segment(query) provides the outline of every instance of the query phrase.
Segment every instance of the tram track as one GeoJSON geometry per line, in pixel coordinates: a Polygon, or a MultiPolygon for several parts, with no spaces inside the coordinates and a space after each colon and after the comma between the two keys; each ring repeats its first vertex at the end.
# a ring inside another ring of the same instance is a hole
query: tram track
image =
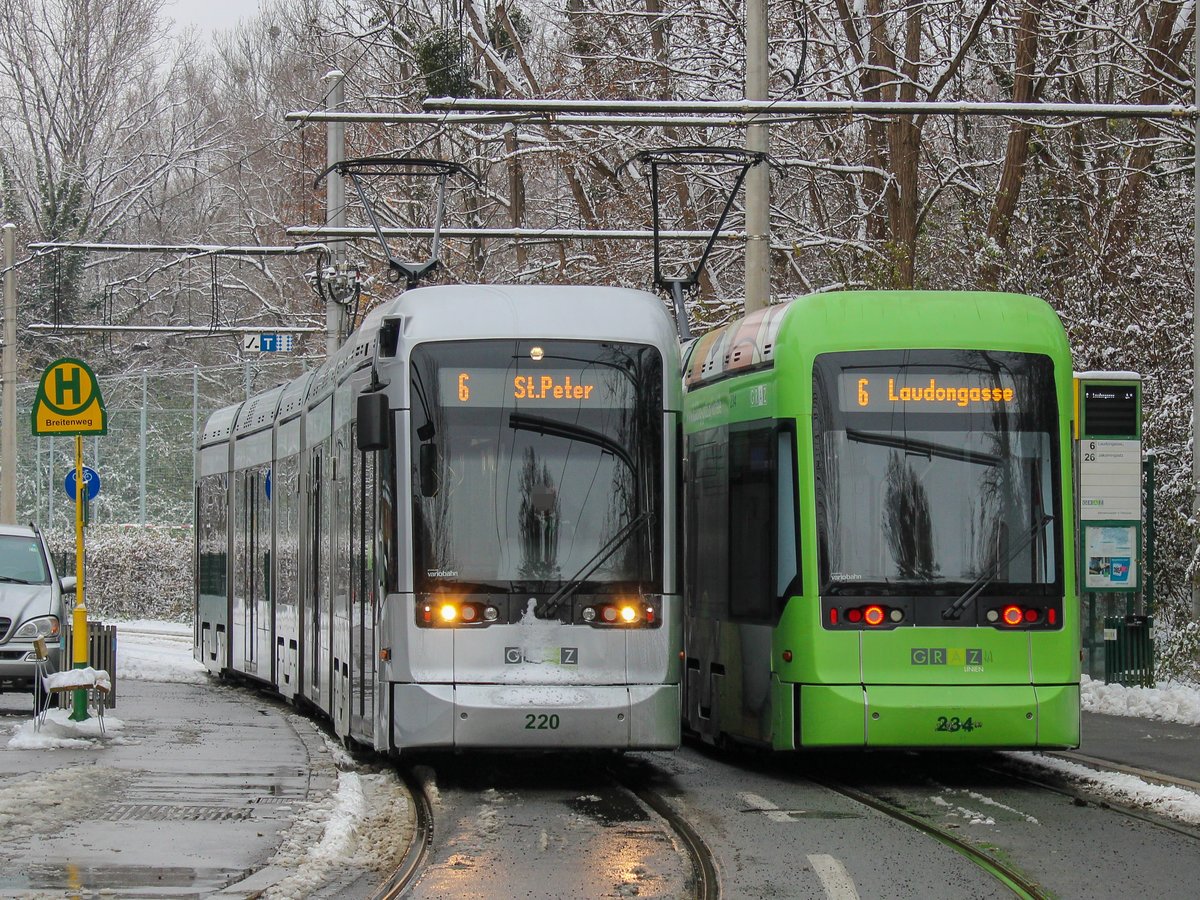
{"type": "Polygon", "coordinates": [[[919,831],[959,853],[1023,900],[1049,900],[1052,894],[1011,866],[987,853],[973,844],[919,816],[909,812],[898,805],[841,782],[809,775],[809,780],[828,790],[867,807],[919,831]]]}
{"type": "Polygon", "coordinates": [[[414,814],[414,826],[409,845],[395,870],[372,896],[372,900],[394,900],[402,896],[423,870],[431,850],[434,834],[433,805],[424,783],[410,771],[401,769],[397,773],[407,788],[412,799],[414,814]]]}
{"type": "Polygon", "coordinates": [[[673,806],[663,796],[648,785],[644,772],[624,762],[609,768],[610,773],[618,785],[630,793],[662,819],[675,834],[684,848],[691,865],[694,890],[690,896],[697,900],[717,900],[721,896],[719,876],[712,852],[704,840],[673,806]]]}
{"type": "MultiPolygon", "coordinates": [[[[1085,804],[1102,808],[1200,842],[1200,829],[1173,821],[1163,816],[1145,812],[1135,807],[1112,798],[1100,796],[1076,785],[1060,774],[1048,769],[1035,769],[1035,765],[1007,757],[1005,762],[994,765],[981,765],[980,768],[1068,798],[1081,805],[1085,804]]],[[[1049,757],[1083,766],[1097,772],[1115,772],[1136,777],[1150,783],[1165,787],[1174,787],[1200,794],[1200,784],[1186,779],[1177,779],[1160,773],[1098,759],[1079,753],[1044,753],[1049,757]]]]}

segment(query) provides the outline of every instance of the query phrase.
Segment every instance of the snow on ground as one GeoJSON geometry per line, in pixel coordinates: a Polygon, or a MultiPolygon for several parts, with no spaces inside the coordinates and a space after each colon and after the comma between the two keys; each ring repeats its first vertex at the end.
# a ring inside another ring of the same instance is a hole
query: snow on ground
{"type": "MultiPolygon", "coordinates": [[[[271,864],[289,871],[284,879],[264,893],[270,898],[303,898],[317,889],[320,883],[349,865],[382,873],[394,867],[412,829],[412,815],[403,783],[385,766],[360,766],[339,746],[326,737],[326,749],[338,771],[334,789],[311,798],[281,843],[271,864]]],[[[111,623],[117,626],[118,681],[126,679],[167,682],[207,683],[206,669],[192,658],[192,627],[185,623],[141,620],[111,623]]],[[[107,744],[122,743],[123,721],[110,714],[105,716],[105,732],[102,736],[96,716],[82,722],[69,721],[70,709],[51,709],[39,730],[32,719],[21,720],[6,743],[0,737],[0,750],[102,749],[107,744]]],[[[0,827],[19,809],[11,809],[0,790],[0,827]]],[[[80,770],[104,775],[108,770],[88,765],[80,770]]],[[[15,796],[13,803],[18,808],[24,799],[15,796]]]]}
{"type": "Polygon", "coordinates": [[[1084,711],[1103,714],[1147,718],[1189,725],[1200,725],[1200,689],[1194,686],[1172,683],[1156,688],[1127,687],[1117,684],[1107,684],[1092,679],[1085,675],[1082,679],[1081,705],[1084,711]]]}
{"type": "Polygon", "coordinates": [[[1090,792],[1099,794],[1122,805],[1129,806],[1195,826],[1200,826],[1200,795],[1184,789],[1149,783],[1135,776],[1097,770],[1075,763],[1034,753],[1008,753],[1008,755],[1026,765],[1054,772],[1084,787],[1090,792]]]}
{"type": "Polygon", "coordinates": [[[205,667],[192,658],[193,628],[190,624],[145,620],[105,623],[117,625],[117,642],[118,678],[148,681],[194,683],[207,683],[205,667]]]}

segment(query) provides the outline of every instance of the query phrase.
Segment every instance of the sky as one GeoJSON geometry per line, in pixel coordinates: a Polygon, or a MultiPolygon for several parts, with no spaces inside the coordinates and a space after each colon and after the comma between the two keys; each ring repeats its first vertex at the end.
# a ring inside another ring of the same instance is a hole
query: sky
{"type": "Polygon", "coordinates": [[[254,15],[260,6],[257,0],[168,0],[164,10],[167,16],[175,20],[178,31],[190,26],[195,26],[210,33],[215,30],[221,30],[233,27],[242,19],[254,15]]]}

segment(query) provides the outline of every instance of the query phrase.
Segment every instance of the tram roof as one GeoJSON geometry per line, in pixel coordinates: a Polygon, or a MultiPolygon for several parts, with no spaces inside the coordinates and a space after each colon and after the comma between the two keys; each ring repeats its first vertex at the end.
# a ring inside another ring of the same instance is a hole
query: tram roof
{"type": "Polygon", "coordinates": [[[444,285],[412,289],[372,313],[382,318],[404,316],[404,338],[407,342],[499,338],[589,339],[650,344],[661,347],[676,347],[676,331],[661,299],[647,292],[622,288],[589,286],[501,285],[444,285]]]}
{"type": "Polygon", "coordinates": [[[690,388],[753,369],[773,366],[778,349],[786,345],[794,356],[838,351],[905,348],[946,349],[964,348],[995,349],[1070,355],[1064,329],[1056,313],[1045,301],[1028,295],[979,291],[842,291],[807,295],[751,313],[695,340],[684,353],[684,383],[690,388]]]}

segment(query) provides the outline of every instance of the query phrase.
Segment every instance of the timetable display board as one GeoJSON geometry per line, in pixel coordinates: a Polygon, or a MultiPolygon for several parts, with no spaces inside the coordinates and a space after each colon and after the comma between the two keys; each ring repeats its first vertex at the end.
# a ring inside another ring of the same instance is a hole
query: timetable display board
{"type": "Polygon", "coordinates": [[[1142,512],[1141,381],[1136,373],[1096,373],[1076,374],[1077,486],[1080,544],[1081,586],[1088,591],[1135,592],[1140,589],[1140,555],[1142,512]]]}

